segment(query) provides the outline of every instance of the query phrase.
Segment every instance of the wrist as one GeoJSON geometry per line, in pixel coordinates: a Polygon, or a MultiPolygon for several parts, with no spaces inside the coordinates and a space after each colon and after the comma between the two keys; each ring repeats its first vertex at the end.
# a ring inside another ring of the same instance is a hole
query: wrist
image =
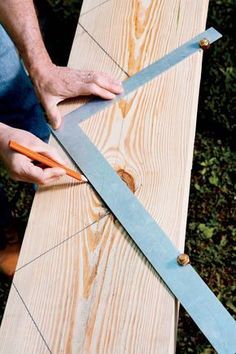
{"type": "Polygon", "coordinates": [[[44,73],[48,71],[53,65],[53,64],[47,52],[43,53],[42,52],[38,55],[35,53],[28,56],[27,59],[23,59],[27,70],[33,82],[37,80],[38,78],[41,79],[44,75],[44,73]]]}
{"type": "Polygon", "coordinates": [[[47,91],[47,87],[51,69],[51,68],[55,65],[51,63],[49,66],[49,64],[46,66],[38,66],[33,68],[30,74],[31,79],[36,93],[39,100],[43,105],[44,106],[43,94],[47,91]]]}

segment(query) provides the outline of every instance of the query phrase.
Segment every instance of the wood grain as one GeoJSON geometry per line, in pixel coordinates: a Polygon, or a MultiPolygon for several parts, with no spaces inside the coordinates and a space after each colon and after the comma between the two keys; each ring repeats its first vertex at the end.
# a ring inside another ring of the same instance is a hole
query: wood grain
{"type": "MultiPolygon", "coordinates": [[[[107,210],[90,186],[77,186],[66,177],[55,186],[41,189],[35,199],[25,237],[18,269],[14,281],[47,345],[52,353],[118,353],[173,353],[175,349],[177,303],[162,282],[112,215],[106,215],[107,210]]],[[[183,251],[195,127],[202,55],[200,51],[118,103],[82,123],[82,128],[116,170],[123,170],[133,177],[136,196],[169,236],[179,249],[183,251]]],[[[105,70],[122,79],[147,65],[200,32],[204,29],[208,3],[206,0],[172,1],[140,1],[110,0],[81,16],[68,65],[78,69],[105,70]]],[[[0,334],[0,340],[18,342],[12,337],[4,338],[2,332],[9,331],[11,313],[15,311],[19,325],[24,325],[18,305],[9,299],[0,334]]],[[[79,105],[79,101],[64,104],[61,108],[64,114],[79,105]]],[[[92,3],[86,0],[84,7],[92,3]]]]}
{"type": "Polygon", "coordinates": [[[208,1],[204,0],[198,1],[194,0],[182,1],[184,0],[167,1],[163,0],[155,1],[148,0],[138,1],[135,0],[131,1],[120,0],[122,1],[109,1],[98,7],[87,15],[80,18],[79,22],[114,60],[130,75],[131,75],[158,59],[204,30],[208,5],[208,1]],[[117,37],[122,38],[122,43],[116,40],[117,37]]]}
{"type": "Polygon", "coordinates": [[[27,353],[48,354],[49,352],[43,340],[25,307],[17,292],[12,285],[8,301],[12,305],[8,307],[7,316],[7,325],[4,325],[5,320],[6,322],[6,317],[4,318],[3,327],[1,331],[0,352],[6,354],[20,354],[27,353]]]}
{"type": "Polygon", "coordinates": [[[149,350],[164,352],[174,338],[168,338],[168,333],[160,331],[163,319],[167,317],[169,325],[173,326],[175,322],[175,304],[165,287],[161,286],[161,282],[123,232],[120,226],[114,224],[111,216],[105,218],[97,225],[87,229],[80,237],[75,237],[17,273],[15,282],[19,292],[23,294],[24,299],[44,338],[53,353],[63,352],[68,353],[118,353],[122,352],[133,353],[139,348],[145,353],[149,350]],[[31,280],[32,284],[29,289],[28,282],[33,273],[38,275],[31,280]],[[162,298],[166,298],[165,306],[161,306],[162,298]],[[125,305],[126,311],[122,310],[125,305]]]}
{"type": "Polygon", "coordinates": [[[109,0],[85,0],[87,1],[83,1],[82,7],[80,13],[80,17],[84,16],[82,15],[87,15],[88,13],[92,11],[98,7],[103,5],[104,4],[108,1],[111,1],[109,0]]]}
{"type": "Polygon", "coordinates": [[[197,113],[197,99],[193,98],[197,90],[192,84],[194,82],[199,84],[201,52],[195,55],[164,74],[119,103],[107,110],[106,115],[102,112],[82,123],[81,126],[93,142],[116,170],[123,169],[131,174],[134,178],[135,183],[136,195],[149,212],[169,236],[179,249],[183,249],[186,218],[193,146],[195,122],[188,118],[197,113]],[[183,80],[185,84],[185,91],[183,92],[183,80]],[[124,104],[126,111],[124,115],[124,104]]]}
{"type": "MultiPolygon", "coordinates": [[[[90,186],[86,184],[79,184],[71,178],[65,176],[57,182],[51,187],[41,187],[34,199],[31,215],[28,222],[26,235],[33,235],[38,234],[37,239],[40,238],[40,242],[32,242],[32,236],[24,237],[24,246],[25,252],[21,252],[21,256],[18,263],[18,269],[53,247],[100,218],[104,213],[104,208],[94,192],[93,194],[90,186]],[[37,231],[36,226],[39,225],[40,220],[40,226],[37,231]],[[48,211],[45,214],[45,205],[48,211]],[[54,221],[60,219],[60,223],[54,221]]],[[[121,80],[127,77],[104,52],[97,46],[95,46],[91,38],[78,25],[70,57],[69,66],[75,68],[82,70],[103,70],[113,75],[121,80]],[[94,56],[102,58],[98,63],[94,63],[94,56]],[[91,53],[86,56],[79,53],[91,53]]],[[[80,105],[85,100],[77,99],[73,99],[60,105],[62,114],[68,113],[80,105]]],[[[69,167],[77,169],[59,145],[51,137],[51,144],[57,147],[61,155],[69,167]]]]}

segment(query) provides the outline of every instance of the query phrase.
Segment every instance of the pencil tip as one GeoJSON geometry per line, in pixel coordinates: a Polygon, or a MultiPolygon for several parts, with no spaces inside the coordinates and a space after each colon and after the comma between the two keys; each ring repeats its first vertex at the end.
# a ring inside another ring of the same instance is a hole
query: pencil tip
{"type": "Polygon", "coordinates": [[[85,176],[81,175],[81,180],[85,182],[88,182],[87,178],[85,176]]]}

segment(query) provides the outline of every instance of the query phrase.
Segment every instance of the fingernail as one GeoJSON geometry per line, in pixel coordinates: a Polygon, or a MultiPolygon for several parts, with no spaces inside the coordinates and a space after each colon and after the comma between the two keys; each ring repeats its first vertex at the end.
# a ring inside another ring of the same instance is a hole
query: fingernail
{"type": "Polygon", "coordinates": [[[118,81],[119,80],[114,80],[113,83],[118,86],[122,87],[122,82],[118,81]]]}
{"type": "Polygon", "coordinates": [[[118,82],[114,85],[116,85],[116,92],[121,93],[125,92],[124,91],[123,86],[121,82],[118,82]]]}
{"type": "Polygon", "coordinates": [[[115,94],[111,93],[109,93],[107,98],[109,99],[113,99],[117,96],[115,94]]]}

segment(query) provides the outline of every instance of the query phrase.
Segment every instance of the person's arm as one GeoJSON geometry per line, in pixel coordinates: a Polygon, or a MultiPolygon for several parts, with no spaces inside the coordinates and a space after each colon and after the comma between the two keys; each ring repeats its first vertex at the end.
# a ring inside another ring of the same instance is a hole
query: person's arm
{"type": "Polygon", "coordinates": [[[19,153],[12,151],[9,147],[9,141],[13,140],[19,143],[24,142],[24,145],[29,148],[36,152],[38,152],[55,160],[62,164],[66,164],[65,163],[55,149],[51,146],[45,143],[38,138],[32,134],[26,131],[10,127],[0,122],[0,158],[5,165],[11,178],[15,180],[28,182],[42,185],[47,184],[54,181],[65,174],[67,172],[61,168],[43,168],[34,165],[31,159],[19,153]]]}
{"type": "Polygon", "coordinates": [[[14,42],[22,57],[33,82],[38,96],[46,111],[49,120],[54,128],[58,128],[61,123],[61,116],[57,106],[59,102],[67,98],[82,95],[87,95],[94,94],[106,99],[111,99],[122,92],[122,88],[120,83],[104,73],[74,70],[66,67],[58,67],[53,64],[47,52],[42,39],[33,2],[32,0],[0,0],[0,21],[3,25],[14,42]]]}
{"type": "Polygon", "coordinates": [[[14,42],[18,50],[24,61],[25,66],[30,73],[35,70],[51,65],[51,61],[42,40],[34,5],[32,0],[0,0],[0,24],[1,22],[14,42]]]}

